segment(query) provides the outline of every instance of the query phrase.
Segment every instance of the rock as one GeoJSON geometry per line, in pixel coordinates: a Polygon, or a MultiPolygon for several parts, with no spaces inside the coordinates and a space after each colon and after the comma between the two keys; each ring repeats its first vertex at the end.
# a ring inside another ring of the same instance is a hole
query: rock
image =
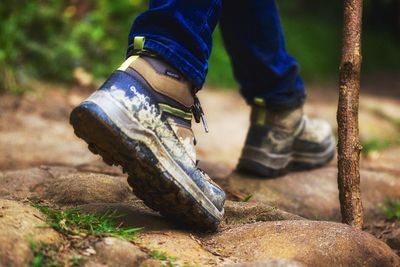
{"type": "Polygon", "coordinates": [[[57,167],[39,166],[41,167],[19,170],[15,170],[0,172],[0,197],[3,198],[17,200],[22,200],[27,198],[32,199],[44,199],[44,194],[50,182],[59,176],[74,173],[76,173],[76,169],[71,167],[57,167]]]}
{"type": "Polygon", "coordinates": [[[118,175],[118,169],[111,169],[102,168],[98,162],[95,162],[90,165],[84,166],[88,168],[92,165],[100,171],[102,170],[110,172],[111,176],[99,174],[90,174],[82,171],[77,167],[47,166],[43,165],[39,167],[20,170],[12,170],[0,172],[0,197],[8,199],[21,200],[28,198],[33,199],[52,200],[62,204],[68,204],[98,202],[117,202],[124,201],[128,196],[131,197],[131,191],[126,181],[126,178],[118,175]]]}
{"type": "Polygon", "coordinates": [[[33,257],[33,253],[31,250],[30,243],[33,242],[37,245],[44,244],[54,244],[62,240],[57,232],[50,228],[42,227],[46,224],[44,220],[45,215],[40,212],[36,209],[28,205],[9,200],[0,199],[0,266],[27,266],[33,257]]]}
{"type": "Polygon", "coordinates": [[[148,259],[141,263],[140,267],[161,267],[163,266],[161,262],[157,260],[152,259],[148,259]]]}
{"type": "MultiPolygon", "coordinates": [[[[303,172],[294,172],[275,179],[258,179],[251,176],[233,173],[230,178],[228,190],[252,194],[253,196],[252,200],[268,204],[309,219],[341,221],[340,210],[338,197],[337,176],[337,169],[333,166],[327,166],[322,168],[303,172]]],[[[381,213],[380,205],[388,198],[395,199],[400,198],[400,180],[396,175],[380,171],[362,170],[361,175],[362,179],[361,186],[363,202],[366,220],[374,219],[376,215],[381,213]]]]}
{"type": "Polygon", "coordinates": [[[226,265],[226,267],[305,267],[305,265],[296,261],[289,260],[283,259],[275,259],[271,260],[265,260],[250,262],[233,264],[231,265],[226,265]]]}
{"type": "Polygon", "coordinates": [[[116,177],[99,174],[78,173],[61,177],[52,181],[48,188],[46,196],[49,199],[61,204],[81,204],[103,202],[113,203],[114,202],[121,202],[131,195],[131,191],[124,177],[116,177]]]}
{"type": "Polygon", "coordinates": [[[87,148],[87,144],[75,137],[73,131],[66,118],[62,120],[57,121],[43,117],[30,111],[29,113],[24,113],[18,112],[10,118],[8,125],[13,124],[16,120],[20,125],[16,129],[12,128],[7,128],[0,131],[0,169],[19,169],[43,164],[60,165],[75,165],[93,161],[98,158],[90,153],[87,148]]]}
{"type": "Polygon", "coordinates": [[[400,229],[397,229],[391,233],[387,238],[387,244],[392,248],[396,250],[400,250],[400,229]]]}
{"type": "Polygon", "coordinates": [[[103,263],[110,267],[131,267],[139,266],[141,262],[148,258],[147,254],[143,252],[140,248],[127,241],[112,237],[108,237],[95,244],[96,256],[97,260],[101,263],[103,263]]]}
{"type": "Polygon", "coordinates": [[[87,261],[84,265],[84,267],[109,267],[106,264],[100,263],[96,261],[91,259],[92,260],[87,261]]]}
{"type": "Polygon", "coordinates": [[[121,167],[117,166],[110,166],[104,163],[103,161],[99,160],[95,160],[91,162],[78,165],[76,167],[80,172],[84,172],[99,173],[105,174],[113,176],[123,176],[123,172],[121,167]]]}
{"type": "Polygon", "coordinates": [[[174,258],[173,262],[181,265],[181,266],[186,264],[190,266],[194,265],[209,266],[222,265],[223,260],[203,247],[201,239],[193,234],[184,231],[174,230],[166,230],[162,231],[153,231],[141,233],[139,234],[138,241],[143,246],[147,247],[148,249],[157,251],[163,253],[169,257],[174,258]]]}
{"type": "Polygon", "coordinates": [[[263,203],[236,202],[230,201],[226,201],[225,206],[225,215],[224,224],[230,226],[239,224],[243,224],[252,223],[260,221],[271,221],[290,220],[294,220],[305,219],[301,217],[275,208],[263,203]]]}
{"type": "Polygon", "coordinates": [[[365,158],[362,158],[361,163],[361,167],[364,169],[368,169],[378,171],[384,171],[392,173],[398,177],[400,173],[398,168],[399,160],[400,146],[392,146],[382,151],[375,151],[365,158]]]}
{"type": "Polygon", "coordinates": [[[215,235],[204,241],[209,246],[209,250],[219,254],[225,257],[231,257],[240,259],[241,261],[248,262],[266,259],[284,259],[297,261],[309,266],[361,266],[365,267],[370,266],[400,266],[400,259],[386,244],[369,234],[338,223],[301,220],[295,221],[263,222],[241,226],[224,231],[215,235]]]}
{"type": "Polygon", "coordinates": [[[364,112],[359,113],[360,136],[360,140],[363,142],[370,140],[396,140],[398,137],[398,128],[396,124],[389,120],[384,119],[380,116],[369,110],[363,110],[364,112]],[[379,125],[379,127],[376,126],[379,125]]]}
{"type": "Polygon", "coordinates": [[[45,182],[52,179],[52,175],[45,170],[38,168],[34,168],[26,170],[6,171],[0,173],[0,197],[3,198],[19,200],[24,199],[28,197],[32,197],[37,194],[42,196],[45,189],[45,182]]]}

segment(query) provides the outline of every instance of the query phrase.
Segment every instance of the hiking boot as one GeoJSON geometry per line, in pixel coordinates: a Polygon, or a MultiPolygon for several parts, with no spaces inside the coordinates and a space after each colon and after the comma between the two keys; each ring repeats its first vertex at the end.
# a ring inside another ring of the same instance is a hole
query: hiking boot
{"type": "Polygon", "coordinates": [[[268,110],[262,99],[256,99],[251,112],[251,124],[238,166],[238,170],[259,176],[266,177],[275,177],[283,174],[290,170],[306,170],[322,166],[330,161],[333,157],[335,153],[335,142],[330,125],[326,121],[320,120],[310,119],[303,114],[303,108],[300,107],[288,110],[268,110]]]}
{"type": "Polygon", "coordinates": [[[201,170],[197,166],[194,138],[191,127],[191,120],[194,113],[197,121],[202,113],[198,100],[193,92],[191,85],[174,69],[160,59],[143,55],[130,56],[108,79],[99,89],[72,111],[70,121],[77,136],[85,140],[93,153],[101,155],[106,163],[122,166],[129,176],[128,181],[134,192],[149,207],[172,219],[185,222],[192,226],[208,229],[216,229],[223,217],[225,192],[217,185],[201,170]]]}

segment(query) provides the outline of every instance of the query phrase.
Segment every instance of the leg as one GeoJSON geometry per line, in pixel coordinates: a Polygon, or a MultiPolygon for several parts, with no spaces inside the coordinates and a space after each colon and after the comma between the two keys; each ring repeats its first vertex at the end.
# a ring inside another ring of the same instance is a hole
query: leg
{"type": "Polygon", "coordinates": [[[252,0],[246,1],[246,5],[242,5],[237,1],[224,0],[222,9],[221,20],[222,33],[234,67],[234,73],[241,86],[241,93],[252,107],[251,118],[251,124],[238,166],[239,170],[265,177],[271,177],[280,175],[291,169],[307,169],[321,166],[330,161],[334,154],[335,148],[330,125],[323,121],[310,120],[304,116],[302,107],[305,96],[303,82],[299,75],[299,67],[297,62],[287,54],[282,30],[275,0],[252,0]]]}
{"type": "Polygon", "coordinates": [[[269,107],[283,108],[302,105],[305,97],[303,82],[299,74],[299,64],[286,52],[283,34],[275,0],[249,0],[244,4],[240,1],[235,1],[225,0],[223,3],[220,23],[223,36],[227,50],[230,55],[233,66],[235,76],[241,87],[241,92],[249,104],[257,97],[263,99],[269,107]]]}
{"type": "Polygon", "coordinates": [[[207,61],[211,53],[212,33],[220,16],[221,4],[221,0],[204,0],[200,1],[188,0],[151,0],[149,9],[140,15],[133,23],[129,37],[129,43],[128,54],[132,51],[133,45],[133,40],[135,36],[142,36],[146,37],[145,48],[153,51],[158,54],[179,71],[198,89],[202,87],[207,73],[208,67],[207,61]]]}

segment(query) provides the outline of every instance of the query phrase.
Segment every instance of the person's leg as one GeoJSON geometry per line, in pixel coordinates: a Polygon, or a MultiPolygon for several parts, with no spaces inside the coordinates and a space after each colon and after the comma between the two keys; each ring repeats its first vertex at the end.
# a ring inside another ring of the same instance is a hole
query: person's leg
{"type": "Polygon", "coordinates": [[[127,59],[107,80],[99,89],[72,111],[70,119],[76,134],[87,142],[91,151],[102,156],[104,161],[109,164],[121,165],[128,174],[128,181],[137,197],[143,200],[145,204],[174,220],[185,222],[189,225],[206,228],[216,228],[223,218],[225,194],[221,188],[210,180],[207,174],[197,167],[194,136],[191,128],[192,112],[197,122],[202,112],[194,91],[202,86],[207,70],[207,61],[211,48],[211,33],[219,17],[220,1],[212,0],[193,1],[185,0],[151,0],[149,10],[140,15],[134,23],[130,35],[130,46],[127,59]]]}
{"type": "Polygon", "coordinates": [[[142,36],[146,37],[145,48],[155,52],[184,75],[197,89],[201,88],[204,82],[208,68],[208,59],[211,53],[212,37],[212,33],[216,25],[220,15],[221,7],[221,0],[204,0],[200,1],[188,0],[151,0],[149,9],[137,17],[132,26],[129,37],[129,42],[128,55],[133,52],[133,41],[135,36],[142,36]]]}
{"type": "Polygon", "coordinates": [[[269,107],[283,108],[295,106],[300,106],[303,102],[305,97],[303,81],[299,75],[299,65],[293,57],[289,56],[285,48],[285,42],[276,4],[274,0],[262,0],[234,1],[224,0],[222,6],[222,11],[220,20],[220,24],[224,41],[232,62],[235,76],[241,87],[241,93],[248,103],[252,103],[255,98],[262,98],[269,107]]]}
{"type": "Polygon", "coordinates": [[[250,173],[266,177],[277,176],[293,168],[306,169],[320,166],[330,161],[334,154],[335,147],[331,128],[327,122],[315,120],[310,120],[303,115],[303,104],[305,97],[303,81],[299,75],[299,64],[286,52],[284,38],[275,0],[250,0],[245,2],[224,0],[222,9],[221,22],[222,34],[233,65],[234,73],[241,87],[241,93],[252,107],[251,118],[251,123],[243,150],[239,160],[238,169],[250,173]]]}

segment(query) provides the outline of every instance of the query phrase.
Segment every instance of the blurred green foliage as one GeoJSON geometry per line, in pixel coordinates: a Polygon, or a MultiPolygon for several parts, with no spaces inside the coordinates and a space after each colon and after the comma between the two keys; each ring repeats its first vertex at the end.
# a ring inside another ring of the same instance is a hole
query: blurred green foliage
{"type": "Polygon", "coordinates": [[[386,200],[383,207],[383,211],[387,219],[392,220],[400,220],[400,199],[390,199],[386,200]]]}
{"type": "Polygon", "coordinates": [[[52,0],[40,1],[18,0],[20,1],[0,2],[0,15],[1,19],[0,28],[0,80],[3,89],[12,91],[19,90],[18,84],[22,84],[31,76],[41,79],[47,79],[65,82],[71,81],[74,68],[81,66],[98,77],[104,77],[124,58],[127,41],[127,33],[136,14],[146,7],[145,1],[139,0],[123,0],[113,1],[109,0],[85,1],[52,0]]]}
{"type": "MultiPolygon", "coordinates": [[[[71,82],[74,68],[82,67],[97,78],[104,78],[124,59],[127,42],[127,36],[132,22],[136,15],[147,7],[147,0],[38,0],[34,0],[0,1],[0,90],[19,92],[26,87],[31,77],[62,82],[71,82]]],[[[279,1],[289,52],[300,61],[302,68],[302,75],[308,80],[336,79],[340,54],[341,36],[341,1],[291,0],[292,1],[279,1]]],[[[398,25],[394,22],[400,11],[393,14],[394,6],[400,7],[400,0],[367,0],[365,7],[364,56],[363,69],[368,72],[389,70],[394,72],[400,70],[399,35],[398,25]]],[[[214,32],[214,43],[207,82],[214,85],[228,88],[237,86],[232,75],[229,59],[224,49],[219,29],[214,32]]]]}

